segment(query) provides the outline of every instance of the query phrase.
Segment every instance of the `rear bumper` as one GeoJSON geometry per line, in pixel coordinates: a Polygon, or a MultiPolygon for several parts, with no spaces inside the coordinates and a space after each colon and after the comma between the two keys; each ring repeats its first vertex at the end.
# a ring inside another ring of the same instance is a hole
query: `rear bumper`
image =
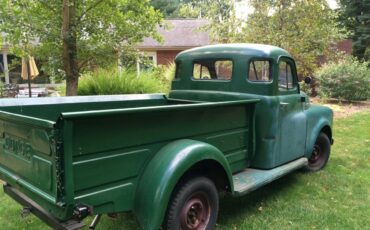
{"type": "Polygon", "coordinates": [[[71,220],[64,222],[61,221],[57,219],[36,203],[28,197],[13,187],[6,183],[3,187],[5,193],[11,197],[23,206],[28,208],[32,213],[54,229],[63,230],[72,230],[79,229],[85,226],[83,222],[75,220],[71,220]]]}

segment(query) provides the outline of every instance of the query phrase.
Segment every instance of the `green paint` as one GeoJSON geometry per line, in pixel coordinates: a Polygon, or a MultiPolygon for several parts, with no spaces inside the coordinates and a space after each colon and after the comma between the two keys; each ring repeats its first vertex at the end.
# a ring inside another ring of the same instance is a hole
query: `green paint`
{"type": "Polygon", "coordinates": [[[89,205],[97,213],[133,211],[144,229],[158,229],[163,219],[172,191],[185,173],[195,165],[214,165],[218,171],[211,173],[224,175],[228,189],[234,195],[244,194],[303,165],[289,162],[303,162],[311,155],[313,143],[321,130],[331,133],[332,121],[332,111],[328,108],[310,105],[307,96],[299,92],[294,61],[286,51],[273,46],[235,44],[211,46],[193,49],[179,54],[176,60],[178,69],[169,97],[160,94],[28,99],[9,99],[0,101],[0,178],[30,197],[59,219],[66,220],[71,219],[73,208],[78,204],[89,205]],[[193,80],[193,62],[200,60],[232,60],[232,79],[226,80],[193,80]],[[251,60],[266,60],[270,65],[271,81],[265,82],[247,80],[251,60]],[[282,62],[290,63],[292,74],[291,88],[278,88],[279,66],[282,62]],[[253,178],[254,182],[236,183],[237,178],[253,178]]]}
{"type": "Polygon", "coordinates": [[[163,219],[168,202],[172,191],[183,174],[194,164],[207,160],[217,162],[226,173],[229,180],[232,180],[231,170],[223,154],[216,148],[206,143],[197,141],[184,139],[173,142],[167,145],[160,150],[149,163],[144,172],[137,190],[136,202],[134,211],[141,225],[146,229],[158,229],[163,219]]]}

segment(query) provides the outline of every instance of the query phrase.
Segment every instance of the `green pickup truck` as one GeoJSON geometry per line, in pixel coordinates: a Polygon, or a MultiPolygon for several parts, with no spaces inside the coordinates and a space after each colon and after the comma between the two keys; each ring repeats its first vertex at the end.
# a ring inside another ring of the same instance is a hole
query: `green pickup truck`
{"type": "Polygon", "coordinates": [[[286,50],[274,46],[250,44],[231,44],[206,46],[185,51],[176,56],[176,72],[169,95],[157,94],[26,99],[6,99],[0,101],[0,178],[5,182],[3,191],[54,229],[77,229],[84,226],[83,219],[90,215],[95,215],[90,227],[95,228],[101,215],[132,211],[143,229],[194,230],[214,229],[217,220],[219,205],[218,192],[226,192],[234,196],[242,196],[290,172],[302,168],[308,171],[316,171],[322,169],[328,161],[332,139],[333,112],[328,108],[310,104],[308,98],[299,88],[295,62],[286,50]]]}

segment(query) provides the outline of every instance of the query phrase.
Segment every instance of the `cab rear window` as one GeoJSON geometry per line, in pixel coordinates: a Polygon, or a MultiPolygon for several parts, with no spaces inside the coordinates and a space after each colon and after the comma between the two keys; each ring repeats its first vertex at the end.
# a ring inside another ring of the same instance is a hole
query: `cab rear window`
{"type": "Polygon", "coordinates": [[[211,60],[207,59],[209,60],[199,60],[194,62],[193,65],[193,79],[198,80],[231,80],[232,76],[233,62],[230,60],[211,60]]]}
{"type": "Polygon", "coordinates": [[[251,60],[249,64],[248,79],[249,81],[258,82],[271,82],[272,80],[271,68],[270,63],[268,60],[251,60]]]}

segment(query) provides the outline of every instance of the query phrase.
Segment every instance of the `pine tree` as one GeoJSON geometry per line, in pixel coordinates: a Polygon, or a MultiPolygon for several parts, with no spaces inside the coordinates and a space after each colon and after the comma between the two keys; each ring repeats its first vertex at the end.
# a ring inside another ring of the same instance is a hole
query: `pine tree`
{"type": "Polygon", "coordinates": [[[345,26],[350,33],[350,37],[353,41],[353,55],[362,60],[370,60],[370,0],[340,0],[341,9],[340,10],[341,15],[340,19],[341,23],[345,26]]]}

